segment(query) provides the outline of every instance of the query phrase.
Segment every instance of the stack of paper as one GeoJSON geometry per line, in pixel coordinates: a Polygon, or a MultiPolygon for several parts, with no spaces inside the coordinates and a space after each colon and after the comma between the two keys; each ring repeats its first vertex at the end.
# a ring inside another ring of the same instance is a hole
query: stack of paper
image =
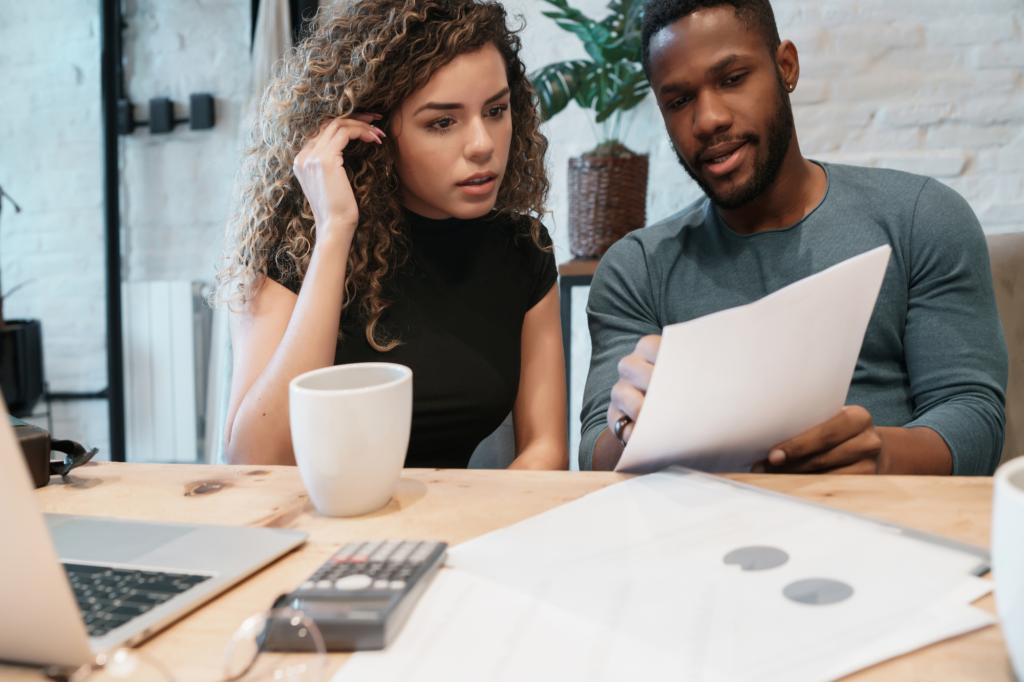
{"type": "Polygon", "coordinates": [[[487,680],[787,680],[832,680],[891,657],[994,622],[991,616],[968,605],[989,591],[989,582],[970,575],[982,559],[962,547],[909,537],[890,526],[790,498],[757,491],[696,472],[675,469],[613,485],[577,501],[451,549],[449,560],[393,645],[384,651],[355,654],[334,681],[487,680]]]}

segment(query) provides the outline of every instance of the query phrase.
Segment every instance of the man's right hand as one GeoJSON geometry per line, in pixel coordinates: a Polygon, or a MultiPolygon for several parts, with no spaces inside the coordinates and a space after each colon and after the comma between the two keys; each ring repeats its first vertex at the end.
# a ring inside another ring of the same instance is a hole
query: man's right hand
{"type": "Polygon", "coordinates": [[[611,401],[607,415],[608,430],[601,435],[595,448],[593,458],[593,469],[613,469],[621,455],[623,446],[614,435],[614,426],[619,419],[626,415],[631,421],[622,429],[622,440],[627,443],[632,433],[634,424],[640,413],[653,371],[661,341],[661,335],[649,335],[641,338],[638,342],[633,353],[622,358],[618,365],[619,380],[611,389],[611,401]]]}
{"type": "Polygon", "coordinates": [[[293,171],[311,208],[316,225],[317,243],[325,241],[337,232],[346,239],[351,239],[357,225],[359,212],[344,166],[343,151],[350,141],[357,139],[380,144],[385,133],[371,124],[381,117],[376,114],[358,114],[349,119],[337,118],[323,124],[318,135],[307,142],[296,156],[293,165],[293,171]]]}

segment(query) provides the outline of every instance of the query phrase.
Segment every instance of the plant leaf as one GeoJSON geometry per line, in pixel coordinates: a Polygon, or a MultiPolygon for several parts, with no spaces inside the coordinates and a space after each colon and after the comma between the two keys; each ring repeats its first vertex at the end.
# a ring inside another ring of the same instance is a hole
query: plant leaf
{"type": "Polygon", "coordinates": [[[577,98],[579,90],[586,78],[586,73],[593,63],[580,60],[556,63],[546,66],[530,75],[530,79],[538,94],[542,120],[547,120],[564,109],[572,99],[577,98]]]}
{"type": "Polygon", "coordinates": [[[542,117],[546,120],[565,108],[571,99],[582,107],[594,110],[599,124],[615,114],[632,109],[645,99],[650,87],[641,68],[641,47],[640,34],[645,0],[610,0],[607,6],[609,14],[597,23],[568,4],[568,0],[544,0],[559,11],[547,11],[542,14],[554,20],[558,26],[579,38],[592,61],[580,60],[549,65],[535,72],[531,77],[539,97],[542,117]]]}

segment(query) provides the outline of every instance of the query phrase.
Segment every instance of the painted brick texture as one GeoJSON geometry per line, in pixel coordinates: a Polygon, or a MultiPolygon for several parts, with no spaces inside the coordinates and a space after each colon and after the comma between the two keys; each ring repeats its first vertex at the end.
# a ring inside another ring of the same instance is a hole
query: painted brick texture
{"type": "MultiPolygon", "coordinates": [[[[28,284],[4,303],[5,317],[42,319],[46,378],[54,391],[95,391],[106,387],[106,373],[99,53],[100,49],[98,4],[69,0],[47,3],[45,13],[34,3],[0,0],[0,184],[23,206],[19,215],[6,203],[0,221],[0,263],[5,291],[23,282],[28,284]]],[[[57,437],[76,439],[109,453],[106,401],[54,404],[54,431],[57,437]]],[[[46,427],[45,418],[32,421],[46,427]]]]}

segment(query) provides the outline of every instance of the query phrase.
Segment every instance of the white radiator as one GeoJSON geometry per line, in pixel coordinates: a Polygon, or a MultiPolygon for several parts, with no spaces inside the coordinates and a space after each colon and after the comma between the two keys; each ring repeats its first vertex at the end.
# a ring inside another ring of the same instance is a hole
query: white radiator
{"type": "Polygon", "coordinates": [[[195,462],[204,460],[205,405],[210,331],[210,311],[202,303],[202,284],[189,281],[142,281],[122,283],[122,316],[125,401],[126,460],[137,462],[195,462]]]}

